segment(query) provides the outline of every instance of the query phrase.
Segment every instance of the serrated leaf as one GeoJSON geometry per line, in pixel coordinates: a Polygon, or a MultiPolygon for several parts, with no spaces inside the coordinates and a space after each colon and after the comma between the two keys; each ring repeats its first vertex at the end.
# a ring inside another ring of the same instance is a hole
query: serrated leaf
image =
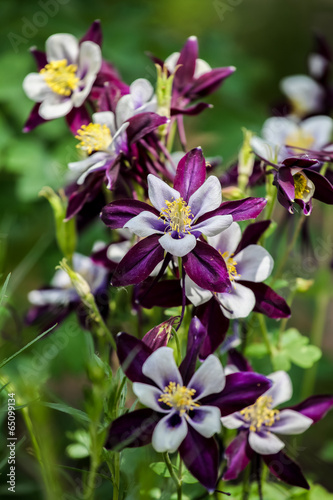
{"type": "Polygon", "coordinates": [[[291,367],[291,364],[288,358],[288,357],[284,351],[280,351],[273,355],[272,361],[274,370],[279,371],[277,370],[289,371],[291,367]]]}
{"type": "Polygon", "coordinates": [[[322,354],[321,350],[317,346],[311,345],[303,345],[297,349],[293,350],[289,353],[289,357],[294,364],[303,368],[311,368],[315,362],[316,362],[321,358],[322,354]]]}

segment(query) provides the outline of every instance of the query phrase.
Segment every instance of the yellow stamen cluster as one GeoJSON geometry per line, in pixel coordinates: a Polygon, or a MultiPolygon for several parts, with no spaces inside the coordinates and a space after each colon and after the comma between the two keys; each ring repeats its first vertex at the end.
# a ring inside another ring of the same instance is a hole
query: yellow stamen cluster
{"type": "Polygon", "coordinates": [[[222,254],[221,254],[223,258],[225,261],[229,275],[229,277],[230,281],[234,281],[236,277],[242,276],[238,273],[236,268],[237,262],[233,259],[234,253],[233,253],[229,255],[229,251],[227,251],[222,254]]]}
{"type": "Polygon", "coordinates": [[[305,131],[300,128],[295,132],[291,133],[286,139],[286,145],[296,147],[307,149],[311,148],[314,142],[314,138],[312,135],[305,131]]]}
{"type": "Polygon", "coordinates": [[[188,227],[190,230],[192,221],[191,216],[191,208],[181,197],[171,202],[165,199],[165,207],[160,213],[160,218],[164,218],[164,222],[170,224],[171,229],[180,233],[189,233],[188,227]]]}
{"type": "Polygon", "coordinates": [[[97,124],[90,123],[87,125],[83,125],[77,132],[76,138],[81,142],[76,146],[79,148],[86,151],[90,154],[94,151],[106,150],[112,141],[112,138],[110,130],[105,124],[102,125],[97,123],[97,124]]]}
{"type": "Polygon", "coordinates": [[[192,398],[197,391],[194,389],[189,389],[174,382],[170,382],[169,385],[164,388],[164,393],[162,393],[158,401],[162,402],[178,411],[182,415],[187,412],[193,410],[194,408],[199,406],[199,404],[194,402],[192,398]]]}
{"type": "Polygon", "coordinates": [[[274,424],[275,420],[279,420],[279,411],[275,409],[271,409],[272,403],[272,396],[260,396],[254,404],[240,411],[240,413],[246,421],[250,422],[250,431],[257,432],[255,431],[260,431],[262,426],[270,427],[274,424]]]}
{"type": "Polygon", "coordinates": [[[310,193],[310,189],[307,186],[307,180],[304,174],[303,174],[299,172],[293,176],[295,192],[295,199],[303,199],[304,194],[306,195],[310,193]]]}
{"type": "Polygon", "coordinates": [[[73,91],[77,88],[80,79],[76,76],[77,66],[73,64],[67,65],[67,59],[61,59],[63,60],[52,61],[45,66],[40,72],[44,77],[45,81],[52,91],[60,95],[65,96],[70,96],[73,91]]]}

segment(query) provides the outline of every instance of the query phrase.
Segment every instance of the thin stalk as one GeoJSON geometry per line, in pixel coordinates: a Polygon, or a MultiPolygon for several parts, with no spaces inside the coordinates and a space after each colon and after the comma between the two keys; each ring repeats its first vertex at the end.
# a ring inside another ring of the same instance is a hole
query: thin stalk
{"type": "MultiPolygon", "coordinates": [[[[315,316],[312,327],[310,337],[310,343],[320,348],[321,348],[327,314],[327,310],[330,300],[328,295],[320,295],[316,297],[316,307],[315,316]]],[[[317,363],[310,369],[306,370],[303,381],[302,397],[305,398],[313,394],[315,383],[317,371],[317,363]]]]}
{"type": "Polygon", "coordinates": [[[267,349],[268,353],[271,359],[273,356],[273,348],[270,342],[269,336],[266,324],[265,319],[263,315],[259,313],[260,314],[257,314],[258,319],[261,329],[263,339],[267,349]]]}
{"type": "Polygon", "coordinates": [[[182,500],[182,465],[183,463],[181,457],[180,459],[178,473],[179,487],[177,493],[177,500],[182,500]]]}
{"type": "Polygon", "coordinates": [[[291,241],[287,247],[282,259],[280,262],[271,286],[273,286],[276,281],[281,275],[285,265],[290,255],[290,254],[294,247],[297,240],[298,236],[305,221],[305,216],[303,213],[299,218],[297,225],[294,232],[293,237],[291,241]]]}
{"type": "Polygon", "coordinates": [[[167,453],[163,453],[163,457],[171,477],[173,480],[176,486],[177,490],[177,500],[181,500],[182,498],[182,486],[181,482],[176,475],[172,464],[168,453],[166,452],[167,453]]]}
{"type": "Polygon", "coordinates": [[[251,488],[250,481],[250,466],[248,465],[245,470],[244,472],[243,479],[242,496],[242,500],[248,500],[250,492],[250,486],[251,488]]]}
{"type": "MultiPolygon", "coordinates": [[[[281,320],[280,327],[278,331],[277,348],[280,349],[281,349],[282,337],[282,335],[285,330],[289,318],[287,317],[288,318],[284,318],[281,320]]],[[[296,293],[296,291],[297,289],[295,285],[291,290],[291,291],[287,300],[287,303],[289,306],[290,307],[292,303],[296,293]]]]}
{"type": "Polygon", "coordinates": [[[118,500],[119,498],[120,478],[120,453],[116,452],[115,451],[114,458],[114,473],[113,492],[113,500],[118,500]]]}

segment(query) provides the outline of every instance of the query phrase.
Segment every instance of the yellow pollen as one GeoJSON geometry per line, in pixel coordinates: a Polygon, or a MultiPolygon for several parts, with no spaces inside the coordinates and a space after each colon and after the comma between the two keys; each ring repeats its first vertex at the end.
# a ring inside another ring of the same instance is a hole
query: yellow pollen
{"type": "Polygon", "coordinates": [[[67,65],[67,59],[62,60],[52,61],[46,65],[43,69],[40,70],[40,73],[44,75],[45,81],[52,91],[60,95],[65,96],[70,96],[73,91],[77,88],[80,79],[76,76],[77,66],[73,64],[67,65]]]}
{"type": "Polygon", "coordinates": [[[295,192],[295,199],[303,199],[304,193],[306,194],[310,193],[310,189],[307,186],[307,180],[305,176],[305,175],[299,172],[300,173],[297,173],[293,176],[295,192]]]}
{"type": "Polygon", "coordinates": [[[254,404],[240,411],[240,413],[246,421],[250,422],[250,431],[257,432],[255,431],[260,431],[262,426],[269,427],[273,425],[276,420],[279,420],[279,410],[271,409],[272,403],[272,396],[260,396],[254,404]]]}
{"type": "Polygon", "coordinates": [[[77,132],[75,138],[79,140],[80,142],[76,147],[86,151],[90,154],[94,151],[106,150],[112,141],[112,138],[110,130],[105,124],[102,125],[97,123],[97,124],[90,123],[87,125],[83,125],[77,132]]]}
{"type": "Polygon", "coordinates": [[[222,256],[225,261],[229,275],[229,277],[230,281],[234,281],[236,277],[240,277],[242,275],[238,274],[236,267],[237,263],[233,258],[234,254],[232,252],[229,256],[229,252],[227,251],[222,254],[219,252],[222,256]]]}
{"type": "Polygon", "coordinates": [[[187,412],[192,410],[196,407],[200,406],[199,404],[194,402],[192,398],[197,391],[194,389],[189,389],[174,382],[170,382],[169,385],[164,388],[164,393],[162,393],[158,401],[162,402],[171,407],[177,410],[182,415],[187,412]]]}
{"type": "Polygon", "coordinates": [[[286,145],[296,147],[307,149],[311,148],[314,142],[314,138],[312,135],[305,131],[300,128],[297,131],[287,136],[286,141],[286,145]]]}
{"type": "Polygon", "coordinates": [[[168,223],[173,231],[177,231],[179,233],[189,233],[189,229],[191,229],[191,224],[192,220],[191,215],[191,208],[181,197],[171,202],[165,199],[165,203],[166,207],[160,213],[160,218],[163,218],[165,224],[168,223]]]}

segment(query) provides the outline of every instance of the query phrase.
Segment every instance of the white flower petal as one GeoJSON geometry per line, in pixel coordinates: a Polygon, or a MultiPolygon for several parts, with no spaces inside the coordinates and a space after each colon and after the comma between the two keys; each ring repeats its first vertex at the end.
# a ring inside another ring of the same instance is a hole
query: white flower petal
{"type": "Polygon", "coordinates": [[[291,379],[287,373],[283,371],[277,371],[267,376],[274,383],[269,390],[264,393],[264,396],[271,396],[273,400],[272,407],[274,408],[282,403],[290,400],[293,392],[291,379]]]}
{"type": "Polygon", "coordinates": [[[190,300],[193,305],[197,307],[198,306],[205,303],[211,299],[213,295],[212,292],[209,291],[202,288],[197,285],[186,275],[185,278],[185,289],[186,297],[190,300]]]}
{"type": "Polygon", "coordinates": [[[61,289],[49,289],[47,290],[33,290],[28,293],[28,299],[30,303],[36,306],[59,305],[67,305],[70,301],[78,298],[78,296],[74,289],[69,289],[65,290],[61,289]]]}
{"type": "Polygon", "coordinates": [[[328,143],[330,142],[332,134],[333,126],[333,120],[328,116],[321,115],[323,116],[314,116],[309,118],[305,120],[301,123],[301,129],[305,132],[310,135],[314,138],[314,143],[312,146],[313,149],[320,149],[328,143]]]}
{"type": "Polygon", "coordinates": [[[219,433],[221,430],[221,413],[219,409],[215,406],[202,406],[195,409],[192,415],[188,417],[188,422],[198,433],[207,438],[212,437],[215,433],[219,433]]]}
{"type": "Polygon", "coordinates": [[[134,393],[142,404],[158,412],[165,413],[170,413],[171,409],[162,409],[158,401],[161,395],[161,390],[153,386],[144,383],[134,382],[132,387],[134,393]]]}
{"type": "Polygon", "coordinates": [[[119,100],[116,107],[116,113],[115,111],[117,124],[118,128],[121,125],[134,115],[134,106],[132,98],[130,94],[125,94],[127,95],[122,96],[119,100]]]}
{"type": "Polygon", "coordinates": [[[91,41],[85,41],[80,45],[79,54],[79,64],[78,73],[83,81],[93,75],[96,76],[100,69],[102,64],[102,59],[101,50],[99,45],[91,41]]]}
{"type": "Polygon", "coordinates": [[[46,54],[48,62],[65,59],[67,60],[68,64],[77,64],[79,53],[79,46],[78,41],[73,35],[69,34],[63,34],[59,33],[51,36],[46,40],[46,54]]]}
{"type": "Polygon", "coordinates": [[[204,60],[199,58],[197,59],[196,60],[194,76],[194,79],[196,79],[205,74],[211,71],[212,70],[211,66],[204,60]]]}
{"type": "Polygon", "coordinates": [[[222,424],[225,427],[229,429],[237,429],[243,426],[245,427],[249,427],[250,423],[248,422],[246,423],[241,417],[238,411],[235,413],[221,418],[222,424]]]}
{"type": "Polygon", "coordinates": [[[125,241],[121,242],[112,244],[108,247],[107,254],[107,258],[114,262],[119,263],[132,246],[131,242],[129,241],[125,241]]]}
{"type": "MultiPolygon", "coordinates": [[[[107,269],[100,265],[94,263],[91,258],[76,252],[73,256],[73,269],[77,272],[81,274],[88,283],[90,287],[93,292],[97,290],[103,283],[108,273],[107,269]]],[[[52,281],[53,285],[55,281],[55,276],[52,281]]]]}
{"type": "Polygon", "coordinates": [[[219,300],[222,305],[222,311],[225,316],[230,319],[240,318],[244,318],[248,316],[253,309],[256,301],[254,293],[248,288],[236,282],[233,282],[229,292],[221,293],[218,296],[219,300]]]}
{"type": "Polygon", "coordinates": [[[241,233],[241,228],[237,222],[233,222],[228,228],[223,231],[223,234],[214,236],[207,239],[208,243],[223,254],[224,252],[228,252],[230,256],[230,254],[234,253],[241,239],[242,234],[241,233]]]}
{"type": "Polygon", "coordinates": [[[142,369],[143,374],[145,375],[155,382],[163,391],[168,386],[171,381],[182,386],[183,382],[177,366],[175,362],[172,349],[168,347],[161,347],[152,353],[144,363],[142,369]]]}
{"type": "Polygon", "coordinates": [[[109,111],[104,111],[106,112],[98,112],[93,114],[92,117],[93,123],[97,124],[106,125],[109,129],[111,133],[112,137],[113,136],[116,130],[115,121],[115,116],[113,112],[109,111]]]}
{"type": "Polygon", "coordinates": [[[82,185],[87,177],[91,172],[96,171],[102,169],[105,165],[105,164],[110,157],[110,155],[108,154],[106,155],[105,155],[104,159],[102,159],[98,162],[94,164],[90,167],[78,178],[77,183],[78,185],[82,185]]]}
{"type": "Polygon", "coordinates": [[[291,135],[297,134],[299,129],[298,125],[293,121],[285,117],[271,117],[265,121],[263,126],[262,135],[265,140],[275,145],[281,146],[285,145],[287,137],[291,135]]]}
{"type": "Polygon", "coordinates": [[[200,399],[208,395],[218,393],[222,391],[225,385],[225,377],[222,365],[218,358],[215,355],[211,354],[205,360],[199,368],[194,374],[188,384],[188,388],[192,388],[196,390],[196,392],[193,398],[195,400],[200,399]]]}
{"type": "Polygon", "coordinates": [[[46,83],[43,75],[39,73],[29,73],[25,78],[23,82],[23,88],[25,92],[28,97],[36,102],[41,102],[48,96],[52,94],[52,90],[50,88],[46,83]]]}
{"type": "Polygon", "coordinates": [[[54,93],[48,95],[45,100],[41,104],[39,110],[39,115],[46,120],[58,118],[66,115],[70,112],[73,107],[73,104],[70,98],[64,98],[64,97],[54,93]]]}
{"type": "Polygon", "coordinates": [[[153,234],[159,233],[163,234],[163,222],[154,214],[148,211],[143,211],[136,216],[129,220],[123,227],[129,229],[130,231],[138,236],[143,237],[149,236],[153,234]]]}
{"type": "Polygon", "coordinates": [[[153,174],[149,174],[147,178],[148,182],[148,195],[150,200],[152,204],[157,210],[162,211],[163,208],[166,208],[165,201],[169,201],[172,202],[180,197],[180,193],[171,187],[159,178],[153,174]]]}
{"type": "Polygon", "coordinates": [[[308,61],[309,71],[312,76],[317,79],[319,79],[323,76],[325,71],[326,71],[328,65],[328,61],[325,57],[318,53],[313,53],[309,55],[308,61]]]}
{"type": "Polygon", "coordinates": [[[177,257],[183,257],[195,248],[196,244],[196,240],[195,236],[191,234],[187,234],[182,238],[176,239],[172,238],[171,233],[166,233],[158,240],[164,250],[177,257]]]}
{"type": "Polygon", "coordinates": [[[84,159],[76,162],[72,162],[68,164],[69,169],[77,173],[82,173],[86,171],[89,167],[93,166],[103,160],[109,157],[109,153],[100,152],[96,152],[84,159]]]}
{"type": "Polygon", "coordinates": [[[297,110],[301,110],[302,114],[305,115],[317,110],[324,93],[322,87],[314,80],[308,76],[304,75],[292,75],[281,80],[280,87],[282,91],[295,106],[297,110]]]}
{"type": "Polygon", "coordinates": [[[278,417],[271,428],[272,432],[280,434],[293,435],[300,434],[307,430],[313,423],[312,419],[296,411],[290,409],[287,409],[280,411],[278,417]]]}
{"type": "Polygon", "coordinates": [[[168,415],[167,415],[160,420],[156,426],[152,438],[152,445],[155,450],[160,453],[167,452],[171,453],[176,451],[186,436],[188,431],[188,427],[185,418],[179,416],[174,412],[168,415]]]}
{"type": "Polygon", "coordinates": [[[192,231],[199,231],[203,234],[207,236],[211,236],[220,235],[220,233],[230,227],[233,221],[232,215],[217,215],[206,220],[198,224],[194,224],[192,227],[192,231]]]}
{"type": "Polygon", "coordinates": [[[222,201],[222,196],[221,185],[219,179],[215,176],[211,176],[193,193],[189,200],[188,204],[191,208],[191,212],[195,220],[202,215],[213,210],[217,208],[221,205],[222,201]]]}
{"type": "Polygon", "coordinates": [[[264,248],[259,245],[248,245],[248,246],[235,255],[234,259],[237,263],[236,267],[238,274],[240,274],[240,279],[255,282],[262,282],[271,274],[274,264],[273,258],[271,256],[264,248]]]}
{"type": "Polygon", "coordinates": [[[256,154],[261,158],[265,159],[272,162],[276,162],[277,158],[278,158],[279,146],[268,141],[262,139],[256,136],[255,136],[250,139],[250,144],[253,151],[256,154]]]}
{"type": "Polygon", "coordinates": [[[284,448],[285,444],[271,432],[261,431],[260,433],[249,431],[249,444],[252,449],[258,453],[262,455],[276,454],[284,448]]]}
{"type": "Polygon", "coordinates": [[[139,78],[133,82],[130,86],[130,93],[133,101],[134,109],[140,108],[144,104],[152,98],[154,91],[153,87],[148,80],[143,78],[139,78]]]}
{"type": "Polygon", "coordinates": [[[170,73],[173,73],[179,60],[180,54],[179,52],[175,52],[168,56],[164,62],[165,67],[166,66],[170,73]]]}

